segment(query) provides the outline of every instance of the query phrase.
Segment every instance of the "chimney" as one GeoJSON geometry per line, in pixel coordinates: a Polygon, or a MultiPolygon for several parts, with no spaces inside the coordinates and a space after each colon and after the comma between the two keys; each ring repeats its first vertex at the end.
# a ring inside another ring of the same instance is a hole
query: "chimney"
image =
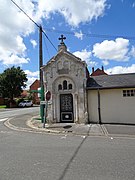
{"type": "Polygon", "coordinates": [[[92,73],[94,73],[94,67],[92,67],[92,73]]]}
{"type": "Polygon", "coordinates": [[[104,67],[102,65],[102,71],[104,71],[104,67]]]}

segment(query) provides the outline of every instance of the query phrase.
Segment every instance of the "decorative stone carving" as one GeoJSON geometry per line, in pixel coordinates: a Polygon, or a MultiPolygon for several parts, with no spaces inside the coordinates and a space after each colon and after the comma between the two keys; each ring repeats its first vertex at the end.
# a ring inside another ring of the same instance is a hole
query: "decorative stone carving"
{"type": "Polygon", "coordinates": [[[50,72],[46,72],[45,79],[46,77],[46,82],[48,82],[50,78],[50,72]]]}
{"type": "Polygon", "coordinates": [[[62,62],[60,61],[58,61],[57,66],[57,71],[61,69],[62,69],[62,62]]]}
{"type": "Polygon", "coordinates": [[[63,64],[63,68],[65,69],[69,69],[69,62],[68,61],[64,61],[63,64]]]}

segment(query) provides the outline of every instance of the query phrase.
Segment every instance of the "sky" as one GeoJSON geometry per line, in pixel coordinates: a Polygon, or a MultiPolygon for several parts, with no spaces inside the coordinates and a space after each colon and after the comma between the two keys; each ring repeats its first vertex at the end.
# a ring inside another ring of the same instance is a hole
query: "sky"
{"type": "MultiPolygon", "coordinates": [[[[66,38],[65,43],[69,51],[86,62],[90,73],[91,73],[93,67],[96,69],[104,65],[105,72],[109,74],[135,73],[135,21],[134,23],[135,15],[135,0],[62,0],[13,0],[33,21],[42,26],[43,30],[49,39],[43,34],[43,64],[45,65],[53,56],[57,54],[57,50],[60,43],[58,39],[62,33],[66,38]]],[[[24,13],[19,10],[11,0],[0,0],[0,74],[6,69],[13,66],[19,66],[24,70],[28,77],[27,88],[39,77],[39,29],[24,13]]]]}

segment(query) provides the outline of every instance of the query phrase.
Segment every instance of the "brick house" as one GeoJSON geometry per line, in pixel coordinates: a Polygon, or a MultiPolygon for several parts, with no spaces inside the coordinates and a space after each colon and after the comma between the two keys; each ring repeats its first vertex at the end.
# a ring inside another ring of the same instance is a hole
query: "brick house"
{"type": "Polygon", "coordinates": [[[1,92],[0,95],[0,105],[1,105],[5,104],[4,97],[3,99],[1,92]]]}
{"type": "Polygon", "coordinates": [[[102,69],[97,68],[95,71],[93,66],[92,71],[91,77],[92,76],[98,76],[102,75],[106,75],[108,74],[104,72],[104,67],[102,65],[102,69]]]}
{"type": "MultiPolygon", "coordinates": [[[[30,91],[33,90],[38,90],[38,89],[40,86],[40,81],[36,79],[30,86],[30,91]]],[[[40,102],[40,100],[38,96],[38,93],[35,92],[33,93],[32,94],[33,103],[35,104],[39,104],[40,102]]]]}
{"type": "Polygon", "coordinates": [[[21,98],[26,98],[29,94],[28,90],[23,90],[23,92],[21,94],[21,98]]]}

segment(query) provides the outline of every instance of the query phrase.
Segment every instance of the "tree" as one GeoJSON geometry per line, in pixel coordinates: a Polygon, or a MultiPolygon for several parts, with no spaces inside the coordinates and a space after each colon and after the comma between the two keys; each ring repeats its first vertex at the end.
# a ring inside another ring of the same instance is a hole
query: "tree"
{"type": "Polygon", "coordinates": [[[0,93],[2,93],[3,97],[5,97],[9,99],[11,101],[13,101],[14,98],[20,96],[22,91],[24,90],[22,89],[26,87],[26,83],[28,79],[27,80],[27,76],[23,70],[19,67],[15,68],[14,66],[10,68],[8,68],[1,74],[0,75],[0,93]]]}

